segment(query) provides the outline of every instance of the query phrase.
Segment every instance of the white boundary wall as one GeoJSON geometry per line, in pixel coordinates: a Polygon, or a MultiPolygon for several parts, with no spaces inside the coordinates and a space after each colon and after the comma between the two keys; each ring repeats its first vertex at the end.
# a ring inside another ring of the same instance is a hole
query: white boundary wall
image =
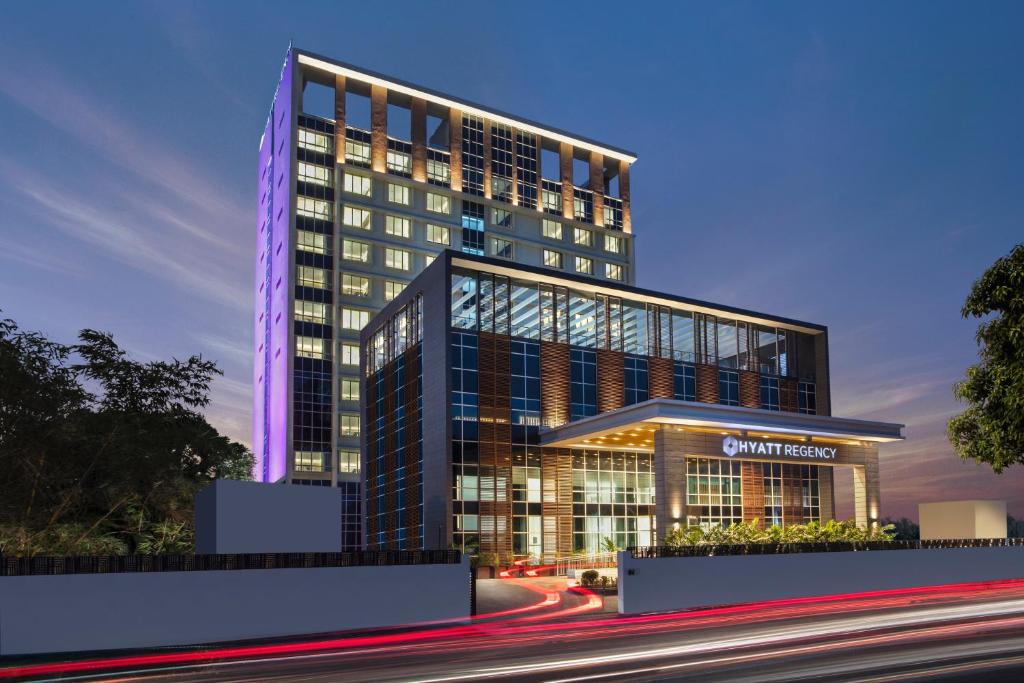
{"type": "Polygon", "coordinates": [[[628,551],[620,552],[618,566],[619,612],[625,614],[669,611],[706,606],[755,602],[767,600],[1016,578],[1024,578],[1024,547],[992,547],[914,550],[896,550],[732,556],[635,559],[628,551]]]}
{"type": "Polygon", "coordinates": [[[296,569],[239,570],[0,577],[0,656],[12,655],[180,645],[349,630],[447,620],[467,621],[470,614],[470,576],[467,558],[459,564],[446,564],[296,569]]]}

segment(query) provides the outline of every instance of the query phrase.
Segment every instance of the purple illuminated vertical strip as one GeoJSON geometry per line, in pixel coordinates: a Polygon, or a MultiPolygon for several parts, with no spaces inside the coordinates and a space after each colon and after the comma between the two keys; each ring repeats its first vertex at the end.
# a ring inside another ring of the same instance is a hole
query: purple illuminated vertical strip
{"type": "Polygon", "coordinates": [[[256,328],[254,370],[253,446],[256,455],[253,476],[258,481],[273,482],[287,475],[289,374],[292,282],[290,237],[292,216],[291,193],[294,183],[291,177],[293,120],[292,101],[293,54],[289,48],[260,149],[260,209],[258,219],[256,278],[256,328]]]}

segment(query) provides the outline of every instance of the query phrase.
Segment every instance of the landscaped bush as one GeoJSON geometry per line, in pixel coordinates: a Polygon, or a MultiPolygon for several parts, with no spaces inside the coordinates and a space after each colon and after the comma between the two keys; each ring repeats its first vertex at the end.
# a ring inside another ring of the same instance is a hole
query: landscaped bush
{"type": "Polygon", "coordinates": [[[662,545],[674,547],[713,545],[740,545],[794,543],[854,542],[863,541],[892,541],[895,537],[895,529],[893,525],[870,528],[859,527],[855,522],[830,520],[824,523],[814,522],[798,525],[761,527],[756,519],[749,522],[736,523],[727,527],[717,526],[706,529],[698,527],[679,528],[669,530],[662,541],[662,545]]]}
{"type": "Polygon", "coordinates": [[[581,585],[588,588],[594,586],[599,577],[599,573],[595,570],[591,569],[585,571],[581,574],[580,581],[581,585]]]}

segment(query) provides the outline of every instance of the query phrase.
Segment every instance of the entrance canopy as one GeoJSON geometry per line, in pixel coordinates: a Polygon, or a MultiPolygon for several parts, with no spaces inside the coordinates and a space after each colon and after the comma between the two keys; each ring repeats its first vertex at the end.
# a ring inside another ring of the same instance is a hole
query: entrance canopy
{"type": "Polygon", "coordinates": [[[859,442],[882,443],[903,440],[902,429],[905,425],[827,416],[795,413],[658,398],[639,403],[551,428],[541,429],[541,446],[654,451],[654,434],[663,426],[674,426],[731,433],[736,432],[761,436],[777,435],[798,438],[811,442],[859,442]]]}

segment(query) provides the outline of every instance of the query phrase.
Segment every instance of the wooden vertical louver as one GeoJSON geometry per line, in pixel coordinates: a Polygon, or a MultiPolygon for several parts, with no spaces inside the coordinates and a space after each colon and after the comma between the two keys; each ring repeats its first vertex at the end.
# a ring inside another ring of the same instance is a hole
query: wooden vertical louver
{"type": "Polygon", "coordinates": [[[547,426],[557,426],[569,421],[571,396],[570,385],[570,349],[569,344],[544,341],[540,341],[541,398],[542,423],[547,426]]]}
{"type": "Polygon", "coordinates": [[[750,522],[758,520],[759,526],[764,527],[764,482],[761,463],[755,462],[741,462],[741,485],[743,522],[750,522]]]}
{"type": "Polygon", "coordinates": [[[598,412],[602,413],[621,408],[624,404],[624,353],[599,348],[596,352],[597,370],[597,386],[598,412]]]}
{"type": "Polygon", "coordinates": [[[708,403],[719,403],[718,368],[715,366],[704,364],[698,364],[695,371],[696,377],[696,397],[698,401],[708,403]]]}
{"type": "Polygon", "coordinates": [[[652,357],[649,360],[649,396],[651,399],[658,398],[674,398],[674,381],[673,362],[670,358],[652,357]]]}
{"type": "Polygon", "coordinates": [[[761,408],[760,393],[760,379],[758,373],[745,370],[738,371],[739,387],[739,395],[740,405],[749,408],[761,408]]]}

